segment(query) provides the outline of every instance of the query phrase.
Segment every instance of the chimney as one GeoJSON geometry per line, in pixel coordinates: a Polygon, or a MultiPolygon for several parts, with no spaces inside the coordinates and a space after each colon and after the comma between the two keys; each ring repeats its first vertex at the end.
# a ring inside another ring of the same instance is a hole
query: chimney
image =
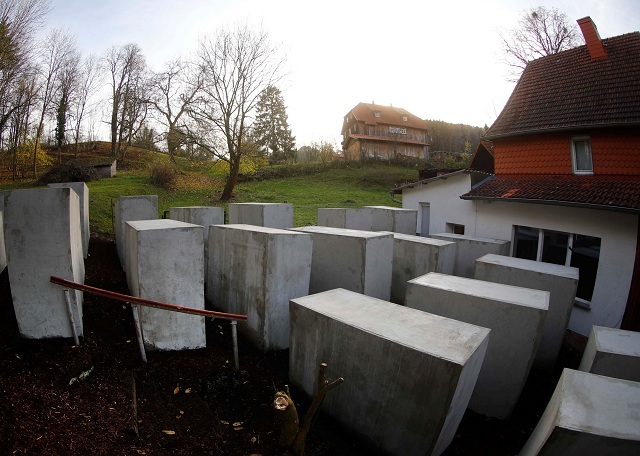
{"type": "Polygon", "coordinates": [[[577,20],[583,35],[590,55],[592,60],[599,60],[607,57],[607,51],[600,38],[596,25],[588,15],[587,17],[577,20]]]}

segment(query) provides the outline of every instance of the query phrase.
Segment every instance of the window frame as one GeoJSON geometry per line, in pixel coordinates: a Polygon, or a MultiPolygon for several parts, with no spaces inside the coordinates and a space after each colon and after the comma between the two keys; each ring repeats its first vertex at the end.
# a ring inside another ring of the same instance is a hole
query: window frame
{"type": "Polygon", "coordinates": [[[588,135],[581,135],[577,136],[571,136],[571,150],[572,168],[573,174],[578,175],[593,175],[593,153],[590,136],[588,135]],[[590,169],[586,170],[579,170],[578,168],[577,151],[575,146],[578,141],[587,141],[589,149],[589,153],[590,169]]]}

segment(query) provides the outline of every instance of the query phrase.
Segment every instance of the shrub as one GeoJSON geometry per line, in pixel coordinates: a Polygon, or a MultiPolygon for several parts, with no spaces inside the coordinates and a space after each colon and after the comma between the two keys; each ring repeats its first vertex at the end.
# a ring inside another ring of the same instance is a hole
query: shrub
{"type": "Polygon", "coordinates": [[[40,182],[45,183],[85,182],[93,181],[100,179],[96,170],[89,162],[77,160],[79,161],[74,160],[54,167],[46,173],[40,178],[40,182]]]}
{"type": "Polygon", "coordinates": [[[150,170],[150,182],[154,185],[161,188],[168,189],[173,187],[175,183],[176,172],[173,166],[168,162],[164,161],[162,162],[157,162],[153,164],[150,170]]]}

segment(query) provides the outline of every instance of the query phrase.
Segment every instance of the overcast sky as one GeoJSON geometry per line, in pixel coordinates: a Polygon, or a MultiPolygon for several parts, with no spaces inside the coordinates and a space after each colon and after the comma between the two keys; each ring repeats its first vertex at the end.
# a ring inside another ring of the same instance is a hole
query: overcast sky
{"type": "Polygon", "coordinates": [[[360,101],[401,107],[424,119],[433,119],[479,126],[492,124],[508,98],[515,84],[507,82],[507,71],[501,60],[498,31],[514,27],[522,11],[531,6],[555,6],[573,21],[590,15],[603,38],[640,30],[640,0],[540,0],[533,2],[513,0],[401,0],[383,1],[325,0],[311,2],[300,0],[53,0],[47,28],[63,27],[75,36],[84,55],[93,53],[101,57],[109,47],[134,42],[140,46],[151,69],[160,70],[165,62],[180,56],[187,57],[195,50],[200,37],[214,34],[218,28],[246,22],[267,31],[273,43],[279,43],[287,56],[288,75],[281,85],[291,127],[299,147],[312,141],[327,140],[339,143],[343,116],[360,101]]]}

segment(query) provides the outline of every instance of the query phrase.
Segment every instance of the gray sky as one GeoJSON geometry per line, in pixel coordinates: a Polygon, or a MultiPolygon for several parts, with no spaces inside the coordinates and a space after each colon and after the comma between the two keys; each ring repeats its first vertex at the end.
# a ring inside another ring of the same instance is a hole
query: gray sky
{"type": "Polygon", "coordinates": [[[187,57],[195,50],[200,37],[213,34],[217,28],[246,22],[257,28],[262,26],[287,55],[288,76],[281,85],[290,123],[298,147],[320,139],[339,143],[343,116],[359,102],[373,102],[405,108],[419,117],[480,126],[492,124],[508,98],[515,84],[507,82],[507,69],[501,62],[498,31],[514,27],[523,9],[532,6],[555,6],[573,21],[590,15],[603,38],[640,30],[640,0],[539,0],[535,2],[512,0],[405,0],[383,1],[326,0],[315,2],[294,0],[53,0],[47,27],[62,27],[74,34],[84,55],[93,53],[100,57],[108,47],[134,42],[140,46],[151,69],[160,70],[165,62],[180,56],[187,57]]]}

